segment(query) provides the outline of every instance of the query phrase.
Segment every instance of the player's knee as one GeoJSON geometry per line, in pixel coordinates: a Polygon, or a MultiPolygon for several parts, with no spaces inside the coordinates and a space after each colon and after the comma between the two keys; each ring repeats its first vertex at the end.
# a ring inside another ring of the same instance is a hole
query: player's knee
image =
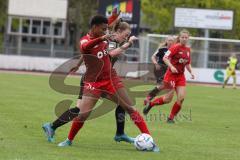
{"type": "Polygon", "coordinates": [[[128,114],[131,114],[136,110],[134,106],[130,106],[125,109],[128,114]]]}
{"type": "Polygon", "coordinates": [[[165,105],[166,104],[171,102],[172,100],[172,98],[167,98],[165,99],[164,100],[165,105]]]}
{"type": "Polygon", "coordinates": [[[77,108],[81,109],[80,108],[80,103],[77,103],[76,107],[77,105],[77,108]]]}
{"type": "Polygon", "coordinates": [[[173,96],[171,95],[167,96],[166,95],[163,99],[164,103],[166,104],[171,102],[173,98],[173,96]]]}
{"type": "Polygon", "coordinates": [[[78,99],[77,102],[77,107],[80,109],[81,104],[81,100],[83,99],[78,99]]]}

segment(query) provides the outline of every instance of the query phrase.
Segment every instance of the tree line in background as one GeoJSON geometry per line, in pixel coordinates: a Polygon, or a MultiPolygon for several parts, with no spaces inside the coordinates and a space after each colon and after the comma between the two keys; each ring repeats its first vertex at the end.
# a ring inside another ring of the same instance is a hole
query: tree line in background
{"type": "MultiPolygon", "coordinates": [[[[141,9],[143,13],[142,21],[149,26],[151,26],[151,31],[155,33],[168,34],[174,34],[179,30],[174,27],[173,23],[174,11],[175,7],[182,7],[210,9],[221,9],[234,10],[234,26],[232,31],[228,31],[210,30],[210,37],[221,38],[240,39],[240,0],[186,0],[141,0],[141,9]]],[[[78,41],[79,37],[87,32],[89,25],[89,18],[93,15],[97,13],[98,5],[98,0],[69,0],[68,19],[67,28],[69,29],[69,33],[71,32],[75,34],[73,39],[76,43],[78,41]]],[[[7,0],[0,0],[0,49],[2,45],[4,30],[7,18],[7,0]]],[[[193,36],[203,36],[203,30],[199,29],[189,29],[193,36]]]]}
{"type": "MultiPolygon", "coordinates": [[[[219,38],[239,39],[240,37],[240,0],[197,0],[199,1],[193,0],[141,0],[141,7],[143,14],[142,20],[148,25],[151,26],[152,31],[157,33],[166,34],[171,34],[175,33],[179,30],[175,28],[174,27],[174,11],[176,7],[197,8],[205,9],[232,10],[234,11],[234,19],[233,30],[229,31],[214,30],[210,30],[210,37],[219,38]]],[[[201,29],[189,29],[192,35],[195,36],[203,36],[204,34],[203,30],[201,29]]]]}
{"type": "Polygon", "coordinates": [[[0,0],[0,50],[1,52],[3,41],[4,29],[5,23],[6,25],[7,13],[7,1],[5,0],[0,0]]]}
{"type": "MultiPolygon", "coordinates": [[[[86,34],[89,28],[89,21],[90,17],[91,17],[97,13],[98,5],[98,0],[69,0],[68,9],[68,20],[67,24],[68,26],[67,28],[71,31],[72,29],[73,37],[73,41],[74,41],[76,45],[74,45],[74,50],[78,50],[78,43],[79,39],[82,35],[86,34]]],[[[70,33],[69,31],[68,33],[70,33]]]]}

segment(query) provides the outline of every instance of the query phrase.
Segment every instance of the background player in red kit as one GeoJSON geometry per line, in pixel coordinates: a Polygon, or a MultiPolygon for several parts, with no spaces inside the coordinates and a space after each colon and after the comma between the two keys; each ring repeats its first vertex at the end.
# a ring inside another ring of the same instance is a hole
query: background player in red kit
{"type": "Polygon", "coordinates": [[[185,69],[186,68],[191,75],[191,78],[194,79],[194,74],[192,73],[191,62],[190,48],[186,46],[189,39],[189,32],[186,30],[182,30],[179,35],[179,37],[180,43],[178,43],[169,48],[169,49],[163,58],[163,61],[167,64],[168,68],[168,69],[164,77],[164,84],[165,88],[169,88],[171,89],[168,93],[164,95],[159,98],[157,98],[151,102],[149,104],[145,109],[145,113],[149,112],[152,107],[156,105],[162,105],[171,102],[174,95],[174,89],[175,89],[177,96],[177,100],[174,104],[172,108],[171,112],[168,118],[168,122],[170,123],[174,123],[174,118],[178,113],[180,110],[186,94],[186,81],[184,73],[185,69]]]}
{"type": "MultiPolygon", "coordinates": [[[[132,36],[129,39],[126,43],[110,52],[107,51],[108,45],[107,40],[111,38],[111,35],[105,34],[107,30],[108,25],[108,21],[104,16],[97,15],[92,18],[91,23],[91,28],[89,33],[80,40],[80,49],[83,56],[86,67],[86,71],[84,79],[84,89],[83,93],[82,102],[80,106],[80,115],[73,120],[72,126],[67,139],[63,142],[58,145],[61,146],[70,146],[75,136],[86,120],[91,112],[92,109],[95,105],[102,94],[106,94],[109,99],[118,104],[122,106],[129,114],[131,118],[142,133],[150,134],[146,124],[144,120],[137,110],[133,106],[133,104],[129,98],[123,85],[112,66],[109,55],[112,56],[116,56],[120,54],[132,44],[136,37],[132,36]]],[[[155,145],[153,151],[159,151],[159,148],[155,145]]]]}
{"type": "Polygon", "coordinates": [[[156,79],[157,85],[157,86],[152,89],[148,94],[145,100],[144,101],[144,105],[148,105],[146,104],[153,99],[161,90],[161,88],[164,76],[167,70],[167,65],[164,63],[163,58],[165,54],[168,50],[174,43],[174,37],[172,36],[168,36],[165,40],[165,42],[160,44],[158,49],[156,51],[152,56],[151,58],[154,65],[154,74],[156,79]]]}

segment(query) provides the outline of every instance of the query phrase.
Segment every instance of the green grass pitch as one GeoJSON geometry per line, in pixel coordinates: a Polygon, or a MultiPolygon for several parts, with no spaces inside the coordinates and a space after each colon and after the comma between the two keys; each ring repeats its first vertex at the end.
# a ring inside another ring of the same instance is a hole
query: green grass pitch
{"type": "MultiPolygon", "coordinates": [[[[172,103],[152,109],[147,119],[147,123],[154,139],[161,149],[160,153],[141,152],[136,150],[133,145],[122,142],[117,144],[113,139],[115,132],[115,125],[114,110],[98,118],[87,122],[75,139],[73,146],[66,148],[60,148],[56,145],[66,138],[70,127],[70,124],[58,129],[56,133],[56,143],[48,143],[43,134],[41,127],[44,122],[55,120],[54,107],[60,100],[69,99],[73,100],[75,106],[75,100],[77,96],[61,94],[51,89],[48,84],[48,76],[15,74],[11,73],[0,73],[0,160],[63,160],[67,159],[74,160],[84,159],[91,160],[120,160],[124,159],[133,160],[192,160],[239,160],[240,154],[240,90],[225,89],[214,87],[209,87],[189,85],[187,88],[187,96],[176,124],[172,125],[165,122],[165,119],[171,109],[172,103]]],[[[146,94],[148,90],[152,88],[152,83],[145,83],[134,80],[125,80],[125,85],[136,93],[146,94]]],[[[136,136],[140,133],[127,116],[125,132],[131,136],[136,136]]],[[[142,111],[143,106],[142,102],[144,98],[139,94],[136,99],[137,110],[142,111]]],[[[79,78],[70,77],[66,83],[77,85],[79,84],[79,78]]],[[[113,103],[107,102],[108,105],[114,105],[113,103]]],[[[134,97],[131,92],[131,97],[134,97]]]]}

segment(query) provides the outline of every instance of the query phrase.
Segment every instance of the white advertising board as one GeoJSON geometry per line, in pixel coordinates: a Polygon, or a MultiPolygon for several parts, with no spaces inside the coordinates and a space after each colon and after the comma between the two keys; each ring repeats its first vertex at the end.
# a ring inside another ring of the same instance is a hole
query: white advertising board
{"type": "Polygon", "coordinates": [[[8,14],[11,15],[19,16],[34,17],[58,19],[66,19],[67,13],[68,1],[66,0],[9,0],[8,10],[8,14]]]}
{"type": "MultiPolygon", "coordinates": [[[[192,80],[190,74],[186,71],[185,70],[185,74],[187,81],[194,82],[209,83],[222,84],[226,75],[226,71],[222,69],[216,69],[198,68],[193,68],[193,71],[195,75],[196,76],[194,80],[192,80]]],[[[236,71],[237,80],[237,84],[240,84],[240,72],[238,71],[236,71]]],[[[234,79],[230,78],[228,83],[232,83],[234,81],[232,80],[234,79]]]]}
{"type": "MultiPolygon", "coordinates": [[[[55,58],[32,57],[26,56],[4,55],[3,55],[0,55],[0,69],[17,70],[38,71],[42,71],[51,72],[55,70],[57,68],[68,61],[69,61],[71,65],[73,61],[70,62],[69,59],[55,58]]],[[[186,71],[185,70],[185,75],[188,82],[212,83],[217,84],[222,84],[224,80],[224,78],[226,74],[225,70],[221,69],[217,69],[197,68],[193,68],[193,71],[195,75],[196,76],[194,80],[190,79],[190,74],[186,71]]],[[[148,71],[138,71],[134,72],[130,72],[126,74],[128,75],[124,75],[120,72],[120,76],[125,76],[130,77],[137,78],[140,76],[138,75],[144,76],[148,71]]],[[[237,84],[240,85],[240,71],[236,71],[237,79],[237,84]]],[[[83,74],[86,70],[85,66],[81,66],[79,71],[77,72],[83,74]]],[[[232,83],[233,81],[231,77],[228,83],[232,83]]],[[[117,65],[115,69],[118,69],[117,65]]]]}
{"type": "MultiPolygon", "coordinates": [[[[59,67],[65,63],[65,67],[58,70],[65,72],[69,71],[70,66],[69,65],[75,61],[68,61],[71,59],[57,58],[37,57],[24,56],[6,55],[0,55],[0,69],[13,70],[35,71],[39,71],[50,72],[54,71],[59,67]]],[[[78,71],[78,73],[84,74],[86,70],[86,67],[82,65],[78,71]]],[[[76,60],[76,62],[77,64],[78,60],[76,60]]]]}
{"type": "Polygon", "coordinates": [[[203,9],[183,8],[175,8],[174,26],[177,27],[195,28],[208,29],[213,29],[228,30],[232,30],[233,26],[234,14],[234,12],[230,10],[217,10],[203,9]]]}

